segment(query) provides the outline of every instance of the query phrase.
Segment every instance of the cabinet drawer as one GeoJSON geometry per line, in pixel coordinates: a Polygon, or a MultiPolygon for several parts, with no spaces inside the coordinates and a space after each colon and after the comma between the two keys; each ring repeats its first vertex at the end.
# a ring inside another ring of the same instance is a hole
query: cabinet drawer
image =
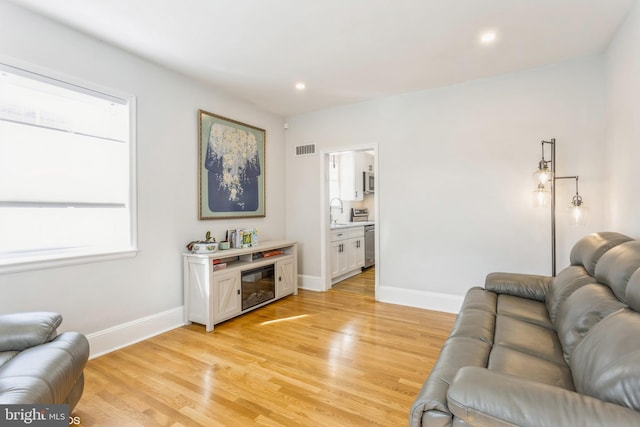
{"type": "Polygon", "coordinates": [[[348,228],[344,228],[342,229],[336,230],[332,230],[331,232],[331,236],[330,238],[332,242],[335,241],[346,239],[348,236],[348,228]]]}

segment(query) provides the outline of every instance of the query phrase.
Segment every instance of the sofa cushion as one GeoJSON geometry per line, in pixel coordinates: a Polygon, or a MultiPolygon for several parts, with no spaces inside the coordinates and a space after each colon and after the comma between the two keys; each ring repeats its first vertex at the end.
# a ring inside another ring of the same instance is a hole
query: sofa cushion
{"type": "Polygon", "coordinates": [[[493,345],[490,355],[488,368],[492,371],[498,372],[530,380],[539,383],[547,384],[569,390],[574,390],[574,387],[570,370],[564,362],[558,363],[544,359],[510,348],[497,345],[493,345]]]}
{"type": "MultiPolygon", "coordinates": [[[[640,423],[640,413],[628,408],[602,401],[571,391],[475,367],[466,367],[460,369],[449,389],[448,398],[449,408],[455,416],[453,426],[457,426],[456,421],[458,417],[467,423],[459,425],[502,427],[512,427],[516,426],[527,427],[569,427],[638,427],[640,423]]],[[[443,426],[451,424],[439,423],[426,425],[443,426]]]]}
{"type": "Polygon", "coordinates": [[[513,349],[533,356],[560,364],[564,363],[562,347],[554,330],[531,323],[507,316],[498,316],[496,322],[494,344],[513,349]]]}
{"type": "Polygon", "coordinates": [[[622,243],[605,253],[597,264],[595,271],[595,277],[598,282],[603,283],[609,286],[620,300],[626,303],[626,288],[630,278],[633,274],[640,266],[640,240],[622,243]]]}
{"type": "Polygon", "coordinates": [[[51,312],[32,312],[26,313],[5,314],[0,315],[0,351],[19,351],[51,341],[57,334],[57,327],[62,323],[62,317],[60,314],[51,312]]]}
{"type": "Polygon", "coordinates": [[[549,317],[553,325],[557,328],[556,323],[556,317],[560,306],[566,299],[571,294],[580,287],[590,283],[594,283],[595,279],[586,271],[583,266],[578,265],[574,266],[570,266],[564,269],[554,278],[553,282],[548,291],[545,303],[548,311],[549,317]]]}
{"type": "Polygon", "coordinates": [[[596,266],[601,256],[612,248],[629,241],[634,240],[629,237],[619,233],[613,232],[601,232],[588,235],[578,241],[573,247],[570,254],[570,261],[571,265],[580,265],[584,267],[590,275],[594,276],[596,266]]]}
{"type": "Polygon", "coordinates": [[[545,303],[538,301],[526,299],[509,295],[498,295],[497,314],[515,318],[551,329],[552,327],[546,308],[545,303]]]}
{"type": "Polygon", "coordinates": [[[591,330],[574,349],[570,362],[576,390],[581,393],[609,402],[629,407],[640,412],[640,344],[640,313],[628,309],[624,309],[613,313],[594,326],[591,330]]]}
{"type": "Polygon", "coordinates": [[[569,296],[559,310],[556,324],[559,338],[563,348],[564,358],[568,364],[574,348],[595,325],[610,314],[627,306],[618,300],[607,286],[592,283],[582,287],[569,296]]]}

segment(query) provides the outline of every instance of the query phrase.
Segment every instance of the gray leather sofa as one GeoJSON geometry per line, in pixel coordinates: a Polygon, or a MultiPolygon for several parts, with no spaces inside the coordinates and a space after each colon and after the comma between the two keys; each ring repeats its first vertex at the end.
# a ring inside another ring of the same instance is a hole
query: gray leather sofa
{"type": "Polygon", "coordinates": [[[492,273],[487,276],[484,288],[469,289],[453,328],[432,371],[412,406],[409,419],[411,426],[582,426],[640,426],[640,241],[617,233],[605,232],[586,236],[573,247],[570,257],[571,265],[553,277],[506,273],[492,273]]]}
{"type": "Polygon", "coordinates": [[[46,312],[32,312],[0,315],[0,404],[68,404],[70,414],[81,397],[84,386],[83,370],[89,357],[89,343],[84,335],[74,332],[65,332],[58,335],[56,330],[63,320],[61,314],[46,312]]]}

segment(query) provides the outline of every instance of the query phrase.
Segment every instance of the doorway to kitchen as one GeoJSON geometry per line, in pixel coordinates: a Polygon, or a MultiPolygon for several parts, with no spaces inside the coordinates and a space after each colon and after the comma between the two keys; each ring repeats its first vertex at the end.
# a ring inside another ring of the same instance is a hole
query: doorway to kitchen
{"type": "Polygon", "coordinates": [[[380,268],[379,255],[379,240],[376,236],[376,229],[379,225],[379,198],[377,144],[371,145],[342,147],[323,153],[323,168],[322,214],[324,236],[321,253],[325,254],[323,268],[324,290],[332,289],[371,295],[375,297],[379,279],[380,268]]]}

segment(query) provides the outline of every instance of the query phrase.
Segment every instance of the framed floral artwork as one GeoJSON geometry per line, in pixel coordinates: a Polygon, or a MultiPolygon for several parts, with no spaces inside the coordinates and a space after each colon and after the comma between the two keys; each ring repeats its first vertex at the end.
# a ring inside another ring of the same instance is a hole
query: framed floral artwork
{"type": "Polygon", "coordinates": [[[199,220],[231,218],[265,217],[265,155],[266,131],[262,129],[205,111],[199,110],[198,166],[199,174],[199,220]]]}

